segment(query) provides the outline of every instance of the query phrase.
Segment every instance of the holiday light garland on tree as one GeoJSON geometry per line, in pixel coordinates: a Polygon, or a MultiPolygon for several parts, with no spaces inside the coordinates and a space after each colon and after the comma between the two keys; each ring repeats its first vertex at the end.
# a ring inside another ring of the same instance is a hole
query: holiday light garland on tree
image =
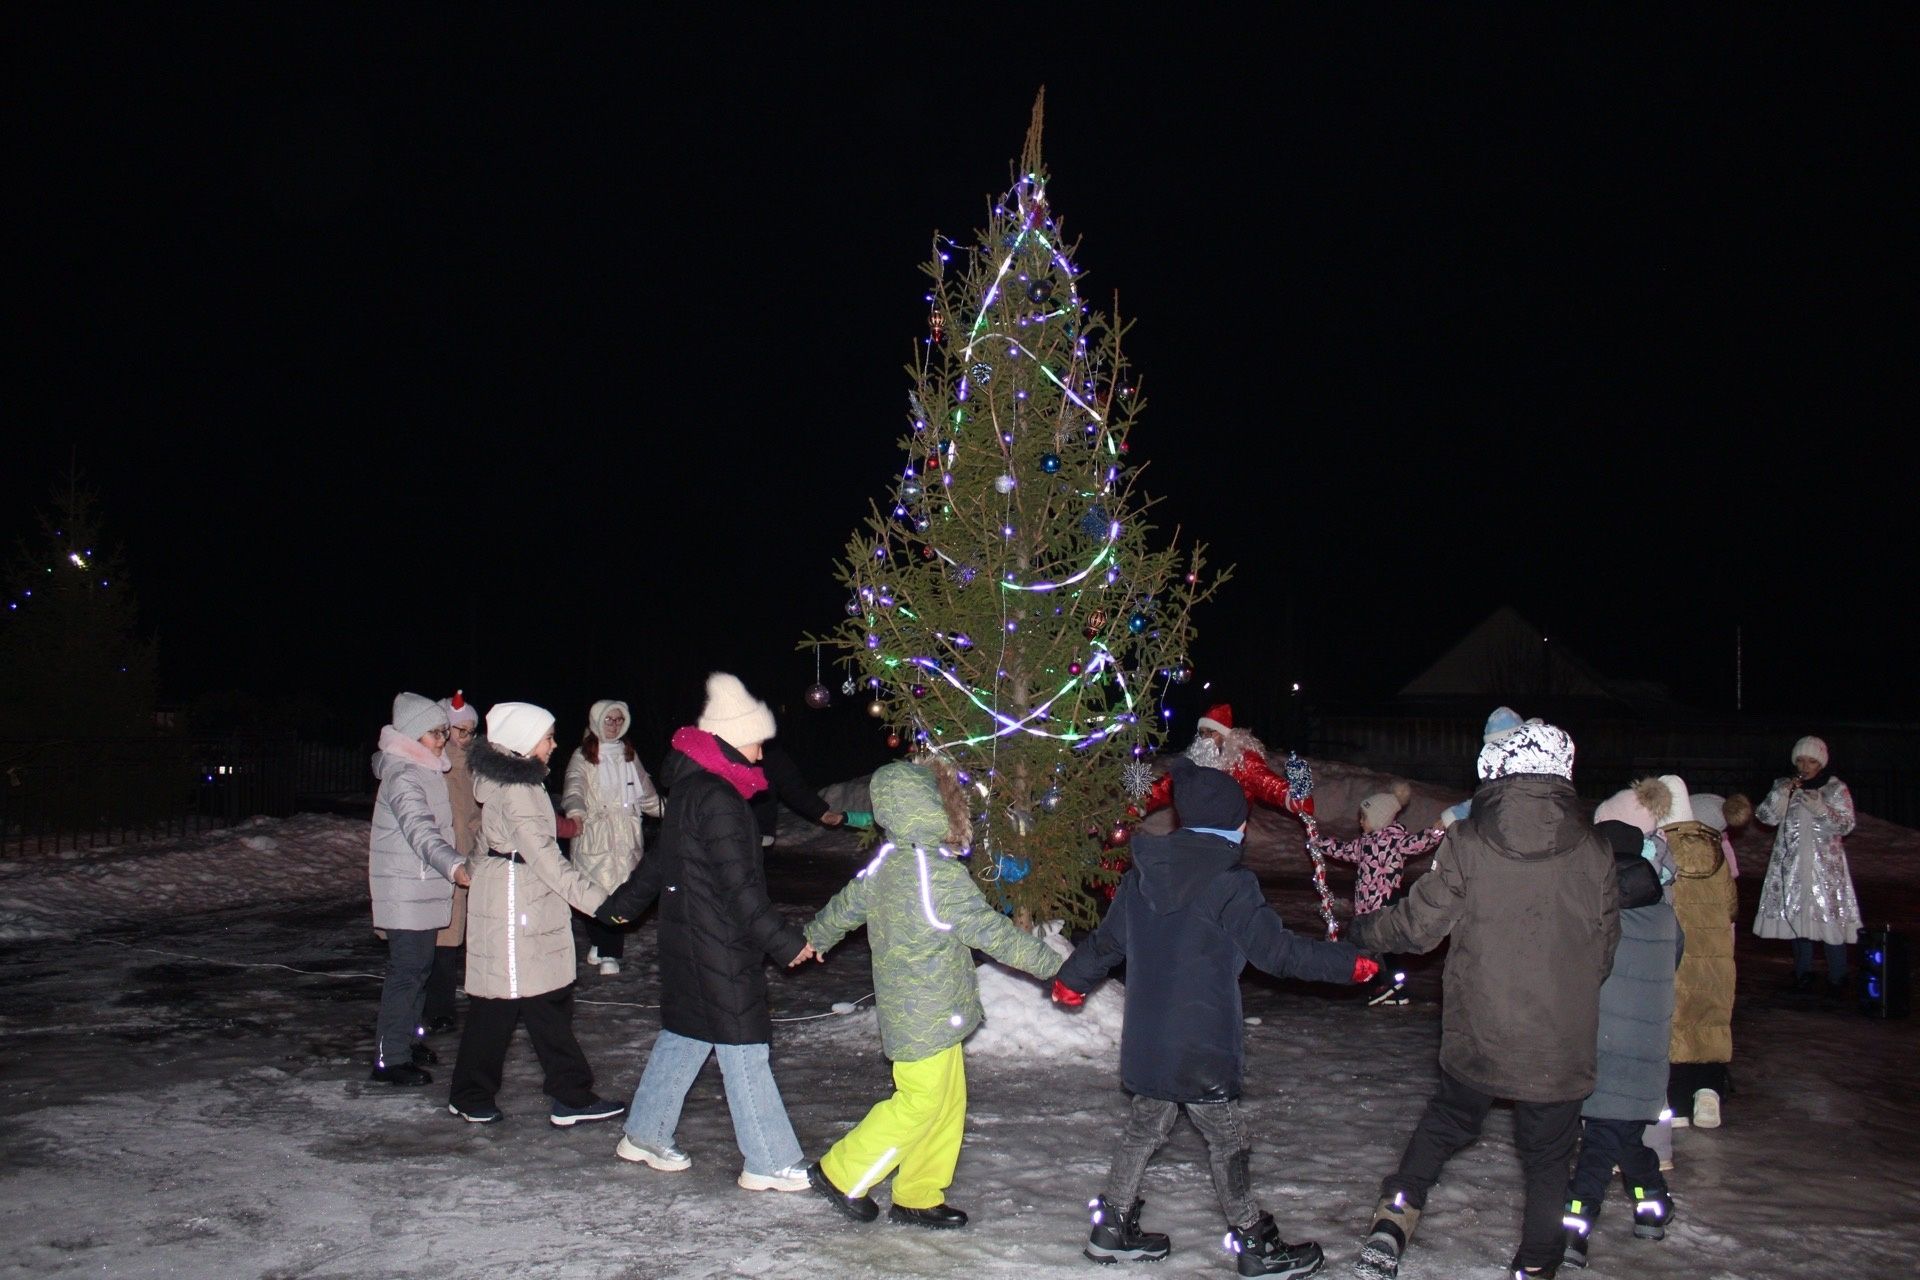
{"type": "Polygon", "coordinates": [[[838,576],[849,592],[846,620],[825,642],[845,652],[890,738],[952,760],[975,811],[973,874],[1023,923],[1056,918],[1092,924],[1098,911],[1088,886],[1114,879],[1099,854],[1127,832],[1121,816],[1171,715],[1159,703],[1166,686],[1190,678],[1191,611],[1227,579],[1225,572],[1203,580],[1204,546],[1185,554],[1156,542],[1128,455],[1131,427],[1144,406],[1119,348],[1125,326],[1093,310],[1080,291],[1083,272],[1050,204],[1040,150],[1043,100],[1037,100],[1019,171],[970,250],[937,234],[929,264],[928,333],[915,354],[903,467],[849,546],[838,576]]]}

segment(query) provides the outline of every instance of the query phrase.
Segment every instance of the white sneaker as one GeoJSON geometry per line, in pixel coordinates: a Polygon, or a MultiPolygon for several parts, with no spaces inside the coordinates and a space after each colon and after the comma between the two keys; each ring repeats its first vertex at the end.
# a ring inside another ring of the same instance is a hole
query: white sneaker
{"type": "Polygon", "coordinates": [[[775,836],[763,834],[760,839],[761,846],[765,848],[773,846],[777,840],[775,836]]]}
{"type": "Polygon", "coordinates": [[[1693,1096],[1692,1120],[1693,1126],[1710,1129],[1719,1127],[1721,1123],[1720,1110],[1720,1099],[1717,1091],[1710,1089],[1700,1089],[1693,1096]]]}
{"type": "Polygon", "coordinates": [[[794,1165],[765,1174],[759,1174],[743,1171],[736,1181],[741,1188],[751,1191],[772,1190],[786,1192],[797,1192],[809,1189],[810,1183],[805,1165],[794,1165]]]}
{"type": "Polygon", "coordinates": [[[601,958],[598,952],[597,945],[593,945],[588,948],[582,963],[589,965],[596,965],[600,963],[601,958]]]}
{"type": "Polygon", "coordinates": [[[621,964],[619,959],[611,957],[604,957],[598,959],[598,973],[603,976],[612,976],[621,973],[621,964]]]}
{"type": "Polygon", "coordinates": [[[616,1155],[627,1161],[645,1164],[654,1169],[667,1172],[683,1171],[690,1167],[692,1161],[686,1153],[670,1146],[658,1151],[637,1144],[623,1134],[616,1148],[616,1155]]]}
{"type": "Polygon", "coordinates": [[[1670,1120],[1670,1126],[1674,1129],[1682,1129],[1690,1127],[1691,1123],[1690,1118],[1686,1115],[1676,1113],[1670,1120]]]}

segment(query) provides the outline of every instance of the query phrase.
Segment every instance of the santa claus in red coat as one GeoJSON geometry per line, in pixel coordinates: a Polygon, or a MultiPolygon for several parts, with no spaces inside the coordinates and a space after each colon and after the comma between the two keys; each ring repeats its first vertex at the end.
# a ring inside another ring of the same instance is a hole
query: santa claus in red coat
{"type": "MultiPolygon", "coordinates": [[[[1211,708],[1198,720],[1196,737],[1185,754],[1193,763],[1227,772],[1239,783],[1250,805],[1263,804],[1297,814],[1313,813],[1312,796],[1296,800],[1290,793],[1286,778],[1268,767],[1265,746],[1248,730],[1234,727],[1231,705],[1222,703],[1211,708]]],[[[1132,812],[1140,817],[1171,805],[1171,775],[1163,774],[1150,789],[1138,808],[1132,812]]]]}

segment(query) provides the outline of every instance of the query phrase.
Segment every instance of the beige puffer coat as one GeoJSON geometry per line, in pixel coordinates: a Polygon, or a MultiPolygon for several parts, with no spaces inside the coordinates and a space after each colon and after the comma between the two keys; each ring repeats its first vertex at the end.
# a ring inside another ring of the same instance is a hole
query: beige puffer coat
{"type": "Polygon", "coordinates": [[[1686,821],[1661,828],[1674,861],[1673,905],[1684,936],[1684,952],[1676,974],[1670,1053],[1671,1062],[1730,1063],[1732,1055],[1731,1022],[1735,994],[1736,972],[1731,924],[1738,910],[1737,892],[1716,831],[1697,821],[1686,821]]]}
{"type": "MultiPolygon", "coordinates": [[[[474,870],[473,861],[479,849],[481,809],[473,794],[473,779],[466,757],[466,749],[450,743],[444,751],[451,765],[445,777],[451,809],[454,849],[469,860],[469,871],[474,870]]],[[[468,888],[456,885],[453,892],[451,921],[436,937],[436,947],[460,947],[465,940],[468,888]]]]}
{"type": "Polygon", "coordinates": [[[575,980],[576,962],[569,906],[591,914],[608,896],[563,858],[555,837],[555,810],[543,783],[548,769],[541,761],[504,752],[478,735],[467,750],[476,799],[481,805],[481,854],[475,857],[468,909],[466,992],[473,998],[514,999],[538,995],[567,986],[575,980]],[[493,856],[489,851],[518,855],[518,859],[493,856]]]}
{"type": "MultiPolygon", "coordinates": [[[[624,883],[644,854],[641,816],[661,817],[665,807],[651,777],[635,755],[625,760],[623,787],[617,794],[607,785],[608,770],[589,758],[585,746],[574,752],[567,767],[561,805],[562,812],[581,820],[581,833],[572,841],[571,863],[602,889],[610,892],[624,883]]],[[[596,746],[602,761],[631,754],[631,747],[623,741],[601,741],[596,746]]],[[[599,735],[606,712],[617,707],[625,716],[625,703],[597,702],[591,710],[592,731],[599,735]]]]}

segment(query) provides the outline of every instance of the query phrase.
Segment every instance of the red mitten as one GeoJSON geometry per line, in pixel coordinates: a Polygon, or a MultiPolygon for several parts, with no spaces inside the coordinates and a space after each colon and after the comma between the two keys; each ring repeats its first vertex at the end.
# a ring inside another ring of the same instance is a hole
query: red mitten
{"type": "Polygon", "coordinates": [[[1352,982],[1357,985],[1371,981],[1380,972],[1380,965],[1376,960],[1364,955],[1356,956],[1352,977],[1352,982]]]}
{"type": "Polygon", "coordinates": [[[581,828],[580,820],[569,816],[559,815],[555,818],[556,828],[556,837],[570,839],[579,836],[581,828]]]}
{"type": "Polygon", "coordinates": [[[1056,1003],[1069,1007],[1078,1007],[1084,1004],[1085,995],[1066,987],[1056,979],[1053,985],[1051,999],[1056,1003]]]}

